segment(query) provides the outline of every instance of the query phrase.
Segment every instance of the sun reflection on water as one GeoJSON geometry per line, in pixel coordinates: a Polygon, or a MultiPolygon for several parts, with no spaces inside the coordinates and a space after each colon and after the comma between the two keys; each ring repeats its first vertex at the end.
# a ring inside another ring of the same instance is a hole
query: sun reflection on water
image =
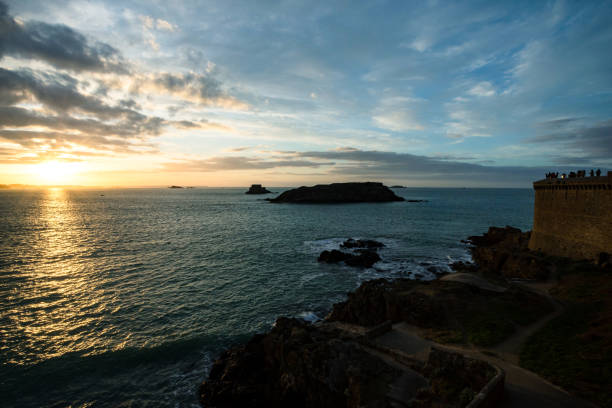
{"type": "Polygon", "coordinates": [[[20,339],[18,344],[11,345],[9,363],[19,364],[30,363],[62,355],[69,352],[92,353],[106,349],[99,331],[113,331],[112,325],[102,324],[106,309],[103,294],[91,282],[91,276],[95,271],[95,264],[87,261],[87,254],[91,252],[89,245],[91,231],[87,227],[86,219],[79,212],[78,206],[70,199],[71,192],[60,188],[51,188],[44,192],[40,202],[35,228],[31,232],[31,249],[38,260],[19,272],[23,281],[20,288],[12,293],[12,310],[7,311],[10,328],[21,335],[11,337],[20,339]]]}

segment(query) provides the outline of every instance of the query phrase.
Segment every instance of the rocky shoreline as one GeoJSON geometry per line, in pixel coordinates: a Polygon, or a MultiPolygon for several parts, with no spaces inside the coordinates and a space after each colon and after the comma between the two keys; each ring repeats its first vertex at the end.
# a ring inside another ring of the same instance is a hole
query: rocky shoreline
{"type": "MultiPolygon", "coordinates": [[[[313,324],[297,319],[279,318],[269,333],[255,335],[247,344],[229,349],[215,362],[207,380],[200,386],[200,401],[204,407],[278,407],[285,406],[308,407],[429,407],[467,406],[474,398],[490,398],[488,404],[501,397],[503,392],[503,370],[485,361],[469,359],[462,354],[433,348],[420,359],[381,345],[380,341],[395,325],[414,327],[424,341],[455,345],[459,347],[488,349],[520,333],[524,329],[554,312],[556,304],[547,296],[516,281],[528,282],[554,279],[569,262],[530,251],[527,246],[530,234],[511,227],[500,228],[491,227],[486,234],[468,238],[474,263],[458,263],[451,265],[456,272],[428,282],[403,279],[392,280],[378,279],[365,282],[343,302],[338,303],[323,321],[313,324]],[[491,392],[482,394],[480,390],[495,377],[491,392]]],[[[355,248],[375,254],[379,244],[374,241],[346,240],[340,249],[355,248]]],[[[527,364],[548,365],[537,359],[527,364]]],[[[527,342],[523,349],[529,350],[531,343],[527,342]]]]}

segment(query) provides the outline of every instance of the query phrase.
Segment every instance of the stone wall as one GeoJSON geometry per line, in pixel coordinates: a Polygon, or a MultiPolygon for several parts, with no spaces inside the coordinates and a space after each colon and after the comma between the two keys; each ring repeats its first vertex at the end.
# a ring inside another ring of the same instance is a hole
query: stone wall
{"type": "Polygon", "coordinates": [[[546,179],[534,183],[535,195],[534,223],[529,245],[529,249],[538,250],[551,255],[568,257],[576,259],[587,259],[596,260],[603,251],[612,255],[612,171],[607,176],[564,179],[546,179]]]}

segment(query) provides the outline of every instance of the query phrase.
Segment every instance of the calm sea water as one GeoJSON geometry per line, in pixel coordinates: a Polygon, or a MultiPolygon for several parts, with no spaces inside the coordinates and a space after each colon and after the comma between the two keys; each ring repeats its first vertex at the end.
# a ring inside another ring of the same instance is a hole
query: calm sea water
{"type": "Polygon", "coordinates": [[[363,280],[379,277],[432,277],[426,270],[431,264],[446,268],[449,262],[469,258],[461,239],[484,231],[491,225],[531,228],[534,195],[530,189],[401,189],[395,191],[406,198],[430,200],[423,203],[324,205],[269,204],[259,196],[244,195],[245,189],[201,189],[45,190],[0,190],[0,405],[20,407],[198,406],[196,391],[218,353],[230,345],[245,341],[254,333],[268,329],[279,314],[314,319],[323,317],[335,302],[340,301],[363,280]],[[387,245],[380,254],[384,260],[366,271],[316,262],[320,250],[334,248],[348,237],[379,239],[387,245]]]}

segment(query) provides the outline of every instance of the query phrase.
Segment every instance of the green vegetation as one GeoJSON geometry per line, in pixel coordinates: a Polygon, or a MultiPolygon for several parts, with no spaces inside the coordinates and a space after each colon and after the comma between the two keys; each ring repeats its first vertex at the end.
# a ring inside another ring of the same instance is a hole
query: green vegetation
{"type": "Polygon", "coordinates": [[[561,282],[551,293],[567,306],[564,312],[528,339],[520,355],[520,365],[539,374],[569,391],[605,407],[612,407],[612,396],[609,392],[612,388],[612,300],[609,295],[612,291],[612,275],[596,269],[592,265],[575,263],[560,267],[561,282]]]}
{"type": "MultiPolygon", "coordinates": [[[[521,288],[512,285],[505,293],[480,291],[470,294],[464,293],[459,296],[458,292],[451,296],[446,310],[447,318],[439,321],[446,321],[450,325],[456,327],[438,327],[434,330],[429,330],[426,334],[429,338],[441,343],[466,343],[484,347],[492,346],[503,341],[514,333],[519,326],[524,326],[534,322],[552,312],[553,308],[549,301],[543,297],[521,288]]],[[[444,290],[448,296],[448,290],[444,290]]],[[[460,288],[452,288],[456,290],[460,288]]]]}

